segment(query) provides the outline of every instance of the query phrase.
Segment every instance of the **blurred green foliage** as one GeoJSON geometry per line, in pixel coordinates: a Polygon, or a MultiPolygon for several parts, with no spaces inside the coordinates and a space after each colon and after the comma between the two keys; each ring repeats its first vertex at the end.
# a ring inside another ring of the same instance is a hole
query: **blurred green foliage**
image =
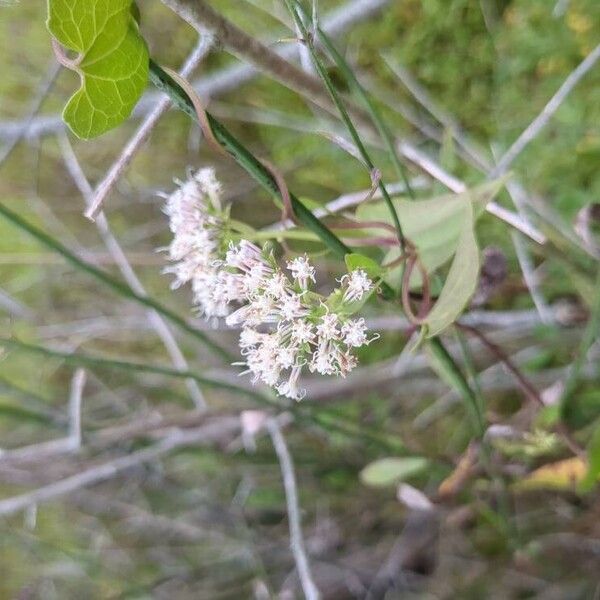
{"type": "MultiPolygon", "coordinates": [[[[382,14],[354,28],[337,44],[378,82],[378,91],[422,111],[380,58],[381,51],[400,61],[477,142],[505,150],[541,109],[569,73],[600,40],[600,1],[570,0],[563,16],[553,16],[554,0],[407,0],[391,2],[382,14]]],[[[181,452],[166,460],[167,481],[155,485],[151,466],[133,475],[131,500],[165,515],[207,514],[228,533],[221,541],[173,542],[173,554],[204,586],[180,597],[247,597],[260,560],[240,552],[240,539],[286,538],[281,479],[267,440],[250,461],[210,452],[181,452]],[[222,516],[249,471],[255,484],[245,504],[245,529],[222,516]]],[[[2,523],[0,549],[0,599],[31,589],[33,598],[150,598],[171,567],[162,548],[157,550],[146,532],[119,515],[77,513],[57,502],[40,508],[34,533],[27,530],[20,515],[2,523]]],[[[513,169],[527,189],[542,196],[569,221],[583,205],[600,198],[600,69],[596,68],[578,85],[543,132],[519,158],[513,169]]],[[[375,494],[358,486],[359,469],[380,455],[375,448],[354,448],[344,437],[291,436],[305,506],[332,510],[353,542],[396,534],[403,520],[392,492],[375,494]]],[[[190,121],[174,111],[158,125],[147,147],[135,160],[110,208],[110,221],[118,237],[132,236],[128,250],[150,254],[167,240],[165,228],[150,227],[160,218],[158,205],[147,199],[157,189],[169,189],[174,176],[183,176],[186,167],[213,158],[188,146],[190,121]]],[[[97,250],[101,247],[91,224],[81,218],[82,200],[65,175],[54,139],[20,144],[2,169],[0,197],[28,219],[62,237],[59,219],[71,233],[67,243],[97,250]],[[42,208],[39,196],[52,208],[53,214],[42,208]]],[[[367,172],[338,148],[313,134],[226,118],[228,126],[260,156],[267,156],[284,170],[290,187],[300,196],[320,203],[370,185],[367,172]]],[[[36,308],[44,325],[115,313],[114,297],[89,285],[4,222],[0,222],[0,254],[34,256],[33,264],[5,261],[0,267],[3,287],[36,308]]],[[[0,120],[22,119],[52,64],[43,3],[0,3],[0,120]]],[[[416,453],[450,464],[470,438],[463,414],[450,413],[421,432],[412,427],[413,418],[442,393],[429,393],[392,403],[396,389],[387,397],[338,398],[336,407],[348,417],[393,432],[416,453]]],[[[57,431],[9,408],[26,406],[35,415],[45,407],[64,412],[71,372],[53,360],[33,365],[29,356],[14,354],[2,358],[2,375],[11,385],[0,387],[2,445],[53,437],[57,431]]],[[[591,507],[554,497],[520,500],[520,525],[528,562],[536,563],[536,576],[565,583],[565,597],[590,598],[593,566],[563,554],[555,561],[536,546],[536,537],[570,526],[584,532],[598,521],[591,507]]],[[[503,583],[493,575],[505,565],[509,544],[492,521],[483,491],[468,492],[478,511],[470,526],[474,534],[466,541],[447,536],[448,553],[470,552],[478,566],[468,579],[459,563],[444,566],[440,590],[452,589],[459,598],[491,597],[489,588],[503,583]]],[[[195,41],[195,33],[157,1],[141,3],[141,28],[154,58],[167,65],[179,65],[195,41]]],[[[85,417],[90,426],[99,426],[112,410],[127,414],[146,402],[155,407],[186,400],[181,383],[145,381],[132,391],[130,378],[101,372],[104,383],[124,392],[127,401],[115,404],[100,384],[95,390],[103,406],[85,417]]],[[[261,77],[221,99],[231,104],[308,119],[312,114],[300,98],[277,84],[261,77]]],[[[282,35],[271,0],[256,1],[264,11],[239,0],[215,0],[213,4],[246,30],[268,41],[282,35]]],[[[242,197],[234,209],[257,225],[278,218],[265,194],[250,187],[245,176],[233,167],[218,172],[228,193],[242,197]]],[[[136,125],[128,123],[120,129],[76,148],[92,182],[99,180],[136,125]]],[[[154,338],[123,332],[118,342],[101,338],[93,342],[99,351],[141,357],[148,362],[165,360],[154,338]]],[[[571,359],[571,346],[563,345],[563,334],[539,329],[532,340],[545,347],[526,364],[530,374],[571,359]]],[[[137,269],[148,290],[186,315],[189,303],[186,294],[171,294],[159,262],[137,269]]],[[[549,299],[581,296],[570,267],[549,261],[544,292],[549,299]]],[[[582,385],[567,417],[570,426],[583,427],[598,414],[598,387],[582,385]]],[[[510,258],[510,273],[517,272],[507,229],[487,214],[478,227],[480,245],[499,245],[510,258]]],[[[474,184],[483,178],[458,160],[450,143],[441,150],[425,140],[422,144],[457,175],[474,184]]],[[[43,103],[43,113],[58,113],[74,86],[74,74],[61,72],[54,90],[43,103]]],[[[380,361],[397,352],[402,336],[391,334],[361,353],[364,363],[380,361]]],[[[494,309],[532,306],[527,293],[510,289],[492,302],[494,309]]],[[[490,397],[490,411],[517,413],[520,404],[514,393],[490,397]]],[[[210,72],[233,62],[224,52],[213,52],[200,71],[210,72]]],[[[414,135],[411,127],[389,108],[386,113],[397,132],[414,135]]],[[[9,320],[8,329],[24,337],[35,335],[33,325],[9,320]]],[[[431,491],[447,472],[439,467],[422,486],[431,491]]],[[[392,165],[374,153],[389,180],[392,165]]],[[[19,492],[18,486],[1,485],[2,496],[19,492]]],[[[342,2],[319,0],[323,13],[342,2]]],[[[195,360],[196,347],[184,347],[195,360]]],[[[216,406],[228,405],[215,395],[216,406]]]]}

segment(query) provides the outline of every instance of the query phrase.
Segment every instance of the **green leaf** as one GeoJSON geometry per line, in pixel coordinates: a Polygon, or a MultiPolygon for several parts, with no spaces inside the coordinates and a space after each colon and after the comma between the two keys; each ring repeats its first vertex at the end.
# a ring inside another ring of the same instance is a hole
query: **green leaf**
{"type": "Polygon", "coordinates": [[[580,485],[580,490],[583,492],[588,492],[592,490],[596,482],[600,480],[600,425],[597,426],[592,435],[587,447],[587,470],[583,479],[580,485]]]}
{"type": "MultiPolygon", "coordinates": [[[[449,194],[415,202],[399,199],[393,201],[405,236],[416,246],[422,264],[430,274],[449,260],[456,251],[463,226],[464,206],[470,203],[473,207],[474,221],[482,214],[487,204],[494,198],[504,185],[505,177],[486,183],[460,194],[449,194]]],[[[384,202],[360,204],[356,211],[356,216],[359,221],[382,221],[394,225],[384,202]]],[[[384,279],[390,286],[399,287],[402,274],[402,265],[387,272],[384,279]]],[[[400,249],[392,248],[381,262],[388,265],[400,256],[400,249]]],[[[411,289],[419,287],[421,283],[419,271],[415,269],[411,281],[411,289]]],[[[367,229],[370,235],[380,235],[380,231],[367,229]]]]}
{"type": "Polygon", "coordinates": [[[447,277],[441,292],[434,306],[427,316],[424,323],[427,328],[427,337],[434,337],[455,321],[469,301],[476,288],[479,270],[479,252],[474,231],[473,212],[471,204],[464,204],[462,227],[455,255],[447,277]]]}
{"type": "Polygon", "coordinates": [[[421,473],[429,466],[429,462],[426,458],[420,457],[388,457],[373,462],[368,465],[361,471],[360,476],[361,481],[366,485],[376,487],[381,487],[394,485],[411,477],[421,473]]]}
{"type": "Polygon", "coordinates": [[[65,47],[78,53],[78,57],[68,66],[79,74],[82,86],[70,99],[64,109],[63,119],[76,136],[83,138],[93,138],[117,126],[127,118],[144,90],[148,81],[149,58],[147,47],[138,30],[137,24],[131,13],[131,0],[49,0],[47,27],[51,34],[65,47]]]}
{"type": "Polygon", "coordinates": [[[370,258],[361,254],[355,253],[345,255],[345,261],[348,272],[359,269],[364,270],[371,279],[375,279],[381,276],[383,272],[382,268],[377,262],[370,258]]]}

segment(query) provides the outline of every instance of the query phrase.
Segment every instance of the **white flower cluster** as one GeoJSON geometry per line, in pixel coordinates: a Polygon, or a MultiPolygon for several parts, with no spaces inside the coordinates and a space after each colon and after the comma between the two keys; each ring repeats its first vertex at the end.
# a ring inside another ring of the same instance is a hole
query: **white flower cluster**
{"type": "Polygon", "coordinates": [[[164,211],[169,218],[173,239],[168,248],[169,259],[176,264],[166,268],[164,272],[172,273],[176,276],[171,288],[175,289],[187,283],[191,283],[194,303],[206,318],[212,320],[226,316],[230,313],[229,302],[235,298],[229,298],[220,265],[227,248],[226,228],[229,215],[228,208],[223,208],[221,201],[221,188],[212,168],[204,168],[191,176],[174,191],[167,199],[164,211]]]}
{"type": "Polygon", "coordinates": [[[315,282],[315,270],[305,255],[286,262],[291,278],[282,271],[271,253],[246,240],[236,243],[230,242],[229,209],[221,204],[221,189],[212,169],[200,169],[167,198],[164,211],[169,217],[173,239],[167,250],[174,264],[164,270],[175,275],[174,289],[191,282],[195,304],[206,319],[215,320],[224,316],[228,325],[242,327],[239,344],[248,372],[252,373],[254,383],[260,381],[276,389],[279,394],[297,400],[302,399],[306,391],[299,388],[298,379],[304,367],[319,374],[345,376],[358,364],[352,350],[371,343],[377,336],[368,338],[364,319],[350,319],[349,314],[373,287],[373,283],[362,269],[355,270],[339,279],[340,286],[328,299],[308,288],[315,282]]]}
{"type": "Polygon", "coordinates": [[[341,286],[329,298],[340,298],[339,302],[328,305],[325,298],[309,289],[309,283],[315,281],[315,270],[306,257],[297,257],[287,263],[292,280],[281,270],[272,256],[245,239],[233,246],[227,253],[224,266],[230,270],[230,286],[238,298],[242,297],[246,303],[227,317],[226,322],[231,326],[242,326],[239,344],[249,373],[253,374],[253,382],[260,381],[275,388],[281,395],[300,401],[306,391],[298,387],[298,380],[303,367],[320,374],[346,376],[358,363],[351,351],[369,343],[375,338],[368,339],[364,318],[352,319],[346,315],[351,303],[358,301],[374,286],[364,271],[359,269],[344,276],[340,281],[341,286]]]}

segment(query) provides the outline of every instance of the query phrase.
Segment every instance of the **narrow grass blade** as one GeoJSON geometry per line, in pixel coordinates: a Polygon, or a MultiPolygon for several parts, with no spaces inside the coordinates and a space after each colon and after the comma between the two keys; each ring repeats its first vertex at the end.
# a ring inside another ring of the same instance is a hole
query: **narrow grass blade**
{"type": "Polygon", "coordinates": [[[201,331],[195,328],[183,318],[152,298],[138,294],[126,285],[109,274],[78,257],[65,246],[42,230],[26,221],[19,215],[0,203],[0,215],[20,229],[26,232],[47,248],[59,254],[68,262],[78,269],[93,277],[121,296],[138,303],[157,312],[216,352],[220,357],[228,361],[234,360],[232,356],[224,349],[201,331]]]}

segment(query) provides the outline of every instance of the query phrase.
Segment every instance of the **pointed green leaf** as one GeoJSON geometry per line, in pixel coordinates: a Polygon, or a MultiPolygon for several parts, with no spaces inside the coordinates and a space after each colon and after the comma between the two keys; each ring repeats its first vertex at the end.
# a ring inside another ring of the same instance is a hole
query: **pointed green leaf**
{"type": "Polygon", "coordinates": [[[459,238],[455,256],[440,295],[425,321],[427,329],[427,337],[433,337],[455,321],[469,301],[475,291],[479,270],[479,253],[474,231],[473,212],[472,206],[468,203],[464,205],[461,234],[459,238]]]}
{"type": "MultiPolygon", "coordinates": [[[[393,201],[405,236],[416,245],[420,259],[429,274],[449,260],[455,252],[462,229],[464,204],[472,204],[475,220],[482,214],[486,205],[499,193],[507,178],[500,178],[466,191],[460,194],[448,194],[427,200],[421,200],[416,202],[398,199],[393,201]]],[[[360,204],[355,214],[359,221],[381,221],[393,225],[388,209],[383,202],[360,204]]],[[[399,266],[388,273],[385,278],[386,282],[394,287],[399,287],[403,267],[399,266]]],[[[381,262],[388,265],[399,257],[401,251],[397,248],[392,248],[381,262]]],[[[411,280],[411,289],[420,286],[420,274],[416,269],[411,280]]],[[[367,230],[370,235],[380,235],[379,230],[367,230]]]]}
{"type": "Polygon", "coordinates": [[[79,74],[82,86],[69,100],[63,112],[63,120],[78,137],[89,138],[97,136],[117,126],[128,117],[146,86],[148,78],[149,58],[147,47],[138,30],[137,24],[131,13],[131,0],[49,0],[47,28],[61,45],[79,54],[71,68],[79,74]]]}

